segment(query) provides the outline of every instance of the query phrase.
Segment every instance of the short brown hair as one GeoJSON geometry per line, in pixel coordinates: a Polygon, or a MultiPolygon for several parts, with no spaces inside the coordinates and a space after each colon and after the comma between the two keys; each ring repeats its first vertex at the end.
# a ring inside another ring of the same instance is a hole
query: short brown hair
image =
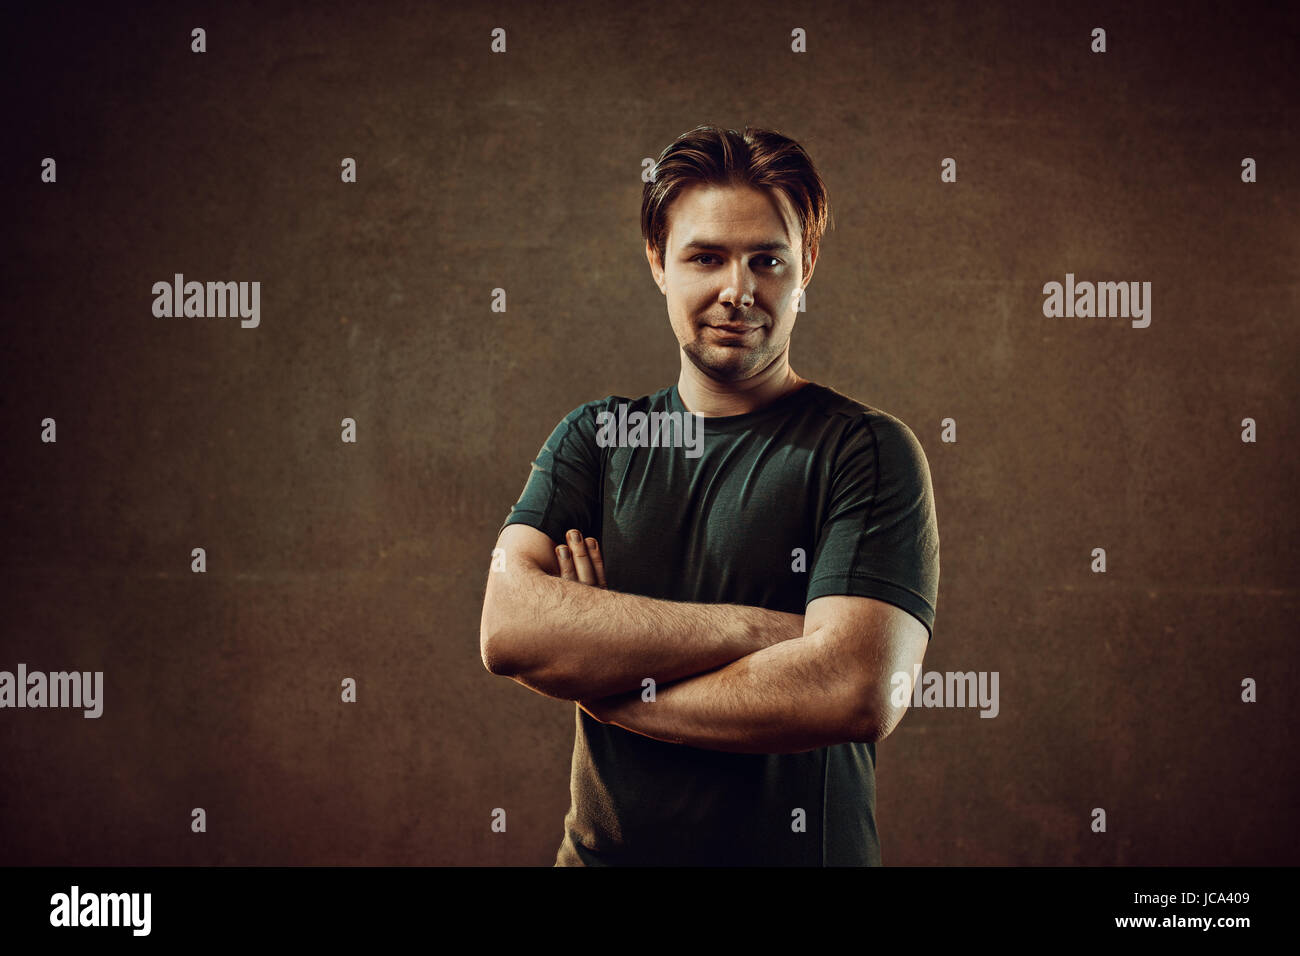
{"type": "Polygon", "coordinates": [[[741,185],[764,189],[780,189],[787,195],[797,213],[802,233],[803,263],[805,274],[811,265],[811,256],[831,222],[827,190],[810,157],[799,143],[774,131],[746,126],[743,132],[711,126],[700,126],[682,134],[660,154],[650,181],[643,186],[641,217],[642,235],[657,249],[661,264],[666,257],[667,209],[683,188],[692,184],[741,185]]]}

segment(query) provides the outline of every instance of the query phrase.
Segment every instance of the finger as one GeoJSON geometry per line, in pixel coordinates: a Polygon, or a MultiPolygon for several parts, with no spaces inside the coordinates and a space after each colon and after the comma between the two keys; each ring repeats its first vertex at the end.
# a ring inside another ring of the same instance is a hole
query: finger
{"type": "Polygon", "coordinates": [[[587,550],[594,569],[598,586],[602,588],[607,588],[603,557],[599,548],[599,544],[596,539],[590,537],[585,540],[587,550]]]}
{"type": "Polygon", "coordinates": [[[565,580],[577,581],[578,577],[569,550],[564,544],[556,546],[555,550],[559,565],[561,578],[565,580]]]}
{"type": "Polygon", "coordinates": [[[568,540],[579,582],[593,586],[598,586],[596,575],[588,553],[583,535],[577,529],[569,531],[568,540]]]}

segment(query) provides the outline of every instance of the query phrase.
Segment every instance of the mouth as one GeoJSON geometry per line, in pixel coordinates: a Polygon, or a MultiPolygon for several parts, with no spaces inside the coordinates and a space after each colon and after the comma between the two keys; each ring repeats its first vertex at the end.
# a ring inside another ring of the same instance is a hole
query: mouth
{"type": "Polygon", "coordinates": [[[761,328],[761,326],[733,325],[713,325],[705,327],[730,334],[739,334],[743,335],[761,328]]]}

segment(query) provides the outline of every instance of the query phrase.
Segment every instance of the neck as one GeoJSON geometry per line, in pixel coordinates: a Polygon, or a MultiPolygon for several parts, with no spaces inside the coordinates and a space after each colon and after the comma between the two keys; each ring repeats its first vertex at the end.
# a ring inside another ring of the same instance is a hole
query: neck
{"type": "Polygon", "coordinates": [[[762,372],[741,382],[723,382],[709,377],[702,372],[682,353],[682,368],[678,383],[678,394],[687,411],[707,417],[722,417],[746,414],[759,410],[787,394],[804,386],[809,382],[793,371],[788,362],[788,353],[783,353],[780,359],[762,372]]]}

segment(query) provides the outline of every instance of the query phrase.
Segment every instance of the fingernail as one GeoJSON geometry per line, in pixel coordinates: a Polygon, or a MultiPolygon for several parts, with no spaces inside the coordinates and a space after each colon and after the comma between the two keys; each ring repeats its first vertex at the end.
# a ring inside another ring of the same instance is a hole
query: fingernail
{"type": "Polygon", "coordinates": [[[562,558],[569,558],[569,550],[565,545],[560,545],[557,550],[562,558]]]}

